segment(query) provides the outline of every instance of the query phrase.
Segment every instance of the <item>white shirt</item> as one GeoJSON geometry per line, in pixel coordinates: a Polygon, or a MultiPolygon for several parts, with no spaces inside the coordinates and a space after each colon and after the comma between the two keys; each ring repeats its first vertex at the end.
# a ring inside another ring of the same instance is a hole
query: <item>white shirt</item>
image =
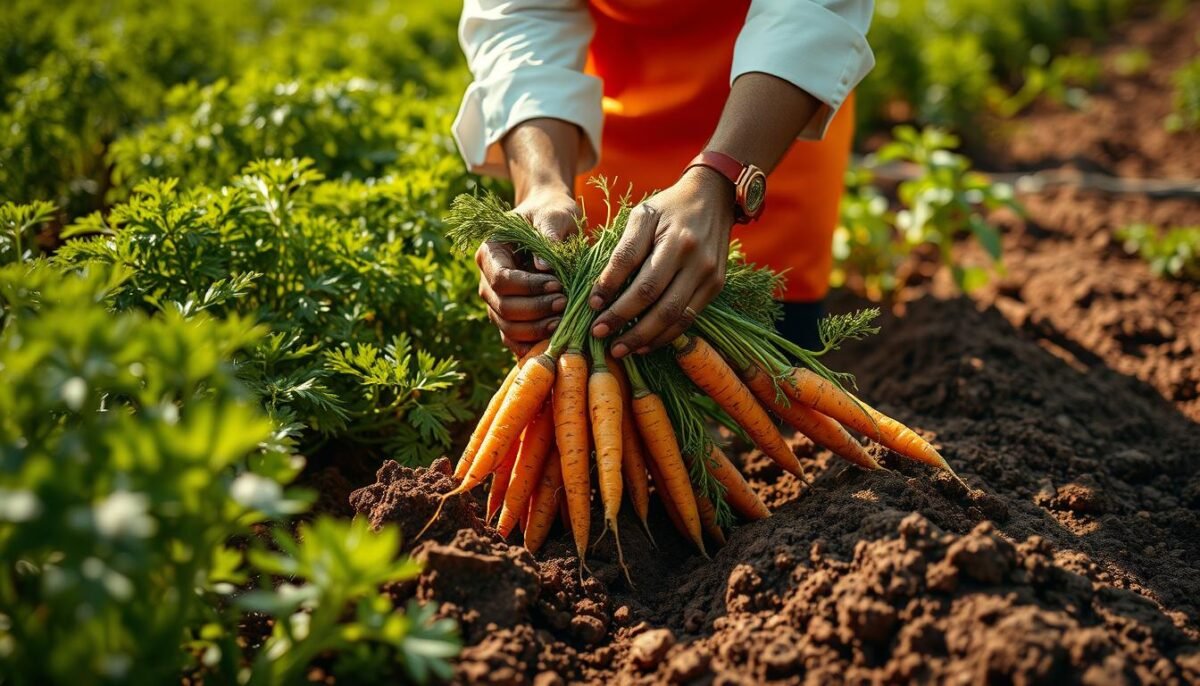
{"type": "MultiPolygon", "coordinates": [[[[508,176],[500,140],[515,126],[532,118],[550,117],[576,124],[582,132],[578,172],[586,172],[597,164],[602,132],[601,81],[583,71],[594,26],[584,0],[465,0],[458,35],[474,79],[466,91],[454,124],[454,136],[463,157],[472,171],[496,176],[508,176]]],[[[803,128],[800,138],[819,139],[843,101],[874,65],[874,56],[865,38],[873,9],[874,0],[752,0],[747,17],[735,44],[730,82],[745,73],[760,72],[783,78],[820,100],[823,105],[803,128]]]]}

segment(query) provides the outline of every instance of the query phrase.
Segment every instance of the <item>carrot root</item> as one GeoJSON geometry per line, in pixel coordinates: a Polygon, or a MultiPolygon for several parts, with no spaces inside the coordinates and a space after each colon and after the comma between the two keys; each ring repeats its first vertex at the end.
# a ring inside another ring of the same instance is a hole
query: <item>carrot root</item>
{"type": "Polygon", "coordinates": [[[683,335],[672,342],[676,350],[676,359],[686,375],[736,421],[747,433],[758,448],[781,467],[801,480],[811,487],[811,483],[799,460],[787,445],[775,424],[753,394],[721,356],[719,352],[701,337],[683,335]]]}

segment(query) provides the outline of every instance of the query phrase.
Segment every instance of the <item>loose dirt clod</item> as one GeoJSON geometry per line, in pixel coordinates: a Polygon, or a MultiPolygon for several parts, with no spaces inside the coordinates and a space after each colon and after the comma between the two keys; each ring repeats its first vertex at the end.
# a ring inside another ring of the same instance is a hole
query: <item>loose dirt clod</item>
{"type": "MultiPolygon", "coordinates": [[[[396,522],[406,537],[403,547],[410,548],[418,542],[411,539],[425,524],[437,509],[441,495],[454,489],[450,460],[444,457],[438,459],[427,469],[415,469],[404,467],[390,459],[378,469],[375,484],[353,491],[350,495],[350,504],[357,515],[367,517],[374,528],[386,522],[396,522]]],[[[424,535],[425,540],[449,541],[460,529],[484,530],[477,501],[466,496],[449,499],[439,518],[424,535]]]]}

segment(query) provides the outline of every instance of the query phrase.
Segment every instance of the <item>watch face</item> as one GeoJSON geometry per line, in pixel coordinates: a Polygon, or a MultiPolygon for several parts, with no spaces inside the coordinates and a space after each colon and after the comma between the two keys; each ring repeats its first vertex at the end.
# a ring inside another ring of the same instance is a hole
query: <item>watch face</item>
{"type": "Polygon", "coordinates": [[[745,196],[744,205],[744,210],[748,215],[753,216],[759,212],[762,206],[765,196],[766,181],[764,175],[760,174],[756,174],[748,180],[745,196]]]}

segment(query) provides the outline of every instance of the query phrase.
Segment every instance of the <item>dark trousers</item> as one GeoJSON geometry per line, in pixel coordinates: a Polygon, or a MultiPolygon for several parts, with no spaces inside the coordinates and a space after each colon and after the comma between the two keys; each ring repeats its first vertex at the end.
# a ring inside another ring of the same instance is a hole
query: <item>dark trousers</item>
{"type": "Polygon", "coordinates": [[[823,301],[811,302],[782,302],[784,316],[777,324],[777,328],[782,336],[806,349],[813,350],[819,350],[821,346],[818,330],[818,323],[824,312],[823,301]]]}

